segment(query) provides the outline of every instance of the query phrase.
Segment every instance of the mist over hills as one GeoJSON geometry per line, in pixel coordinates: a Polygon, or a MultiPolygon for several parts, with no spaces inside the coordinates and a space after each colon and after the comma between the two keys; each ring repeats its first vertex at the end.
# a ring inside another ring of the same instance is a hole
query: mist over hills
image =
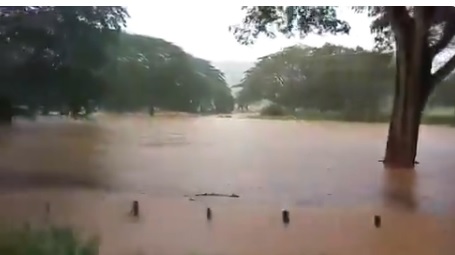
{"type": "Polygon", "coordinates": [[[235,85],[239,83],[243,77],[244,72],[254,65],[253,61],[249,62],[245,61],[215,61],[211,63],[216,67],[220,69],[225,75],[226,81],[229,86],[231,86],[235,85]]]}

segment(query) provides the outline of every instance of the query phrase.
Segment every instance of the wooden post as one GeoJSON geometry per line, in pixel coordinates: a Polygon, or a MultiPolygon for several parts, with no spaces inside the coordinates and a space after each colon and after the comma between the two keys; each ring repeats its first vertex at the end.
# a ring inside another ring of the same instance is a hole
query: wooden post
{"type": "Polygon", "coordinates": [[[209,220],[210,221],[212,217],[212,213],[211,208],[207,208],[206,213],[207,220],[209,220]]]}
{"type": "Polygon", "coordinates": [[[376,228],[380,228],[381,226],[381,216],[377,215],[375,215],[374,218],[374,224],[376,228]]]}
{"type": "Polygon", "coordinates": [[[131,213],[134,217],[138,217],[139,215],[139,204],[137,200],[135,200],[134,202],[133,200],[131,213]]]}
{"type": "Polygon", "coordinates": [[[282,212],[282,220],[284,224],[289,224],[290,220],[290,215],[288,210],[283,209],[282,212]]]}

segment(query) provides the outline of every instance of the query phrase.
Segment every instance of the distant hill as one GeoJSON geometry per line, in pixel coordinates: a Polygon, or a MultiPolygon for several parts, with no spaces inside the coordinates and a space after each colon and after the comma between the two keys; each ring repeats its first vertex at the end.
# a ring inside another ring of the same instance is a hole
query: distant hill
{"type": "Polygon", "coordinates": [[[215,61],[211,63],[225,73],[226,81],[230,87],[239,83],[243,77],[243,73],[247,70],[254,65],[254,62],[231,61],[230,61],[215,61]]]}

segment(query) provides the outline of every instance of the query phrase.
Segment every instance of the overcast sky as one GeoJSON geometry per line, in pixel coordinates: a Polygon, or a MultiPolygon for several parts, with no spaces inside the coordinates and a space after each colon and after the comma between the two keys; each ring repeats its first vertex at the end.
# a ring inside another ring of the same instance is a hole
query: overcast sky
{"type": "Polygon", "coordinates": [[[278,51],[284,47],[299,43],[315,46],[320,46],[326,42],[352,47],[359,46],[370,49],[373,47],[373,39],[369,29],[370,21],[366,15],[353,13],[348,7],[341,7],[339,11],[339,17],[349,22],[352,28],[350,35],[335,36],[329,35],[322,37],[310,35],[304,39],[296,38],[292,39],[280,38],[273,39],[261,38],[253,46],[243,46],[239,44],[228,30],[229,25],[233,25],[242,21],[243,13],[238,5],[230,5],[224,2],[218,2],[207,5],[180,5],[177,9],[174,4],[161,4],[152,12],[143,5],[137,5],[127,6],[131,17],[128,23],[127,31],[134,33],[158,37],[174,43],[192,55],[212,61],[253,61],[257,58],[278,51]]]}

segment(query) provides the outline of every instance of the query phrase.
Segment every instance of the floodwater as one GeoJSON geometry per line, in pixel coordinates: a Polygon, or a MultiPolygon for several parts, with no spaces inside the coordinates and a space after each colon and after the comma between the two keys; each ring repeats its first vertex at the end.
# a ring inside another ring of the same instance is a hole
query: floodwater
{"type": "Polygon", "coordinates": [[[386,171],[378,161],[383,155],[387,126],[379,124],[261,120],[233,118],[199,117],[164,117],[148,118],[141,115],[116,116],[102,115],[92,122],[71,121],[60,119],[41,119],[36,122],[18,121],[14,127],[0,129],[0,220],[5,223],[18,222],[47,223],[73,226],[86,234],[97,234],[101,239],[101,254],[237,254],[241,255],[268,254],[376,254],[380,255],[399,254],[455,254],[455,129],[439,126],[422,126],[418,159],[420,163],[415,171],[400,170],[386,171]],[[195,193],[239,194],[239,198],[215,197],[194,197],[195,193]],[[137,220],[128,215],[133,200],[139,200],[140,215],[137,220]],[[283,225],[280,214],[283,207],[290,210],[290,225],[283,225]],[[382,227],[374,228],[373,215],[381,215],[382,227]],[[212,208],[213,218],[208,222],[205,213],[207,207],[212,208]],[[46,214],[45,203],[50,203],[50,210],[46,214]]]}

